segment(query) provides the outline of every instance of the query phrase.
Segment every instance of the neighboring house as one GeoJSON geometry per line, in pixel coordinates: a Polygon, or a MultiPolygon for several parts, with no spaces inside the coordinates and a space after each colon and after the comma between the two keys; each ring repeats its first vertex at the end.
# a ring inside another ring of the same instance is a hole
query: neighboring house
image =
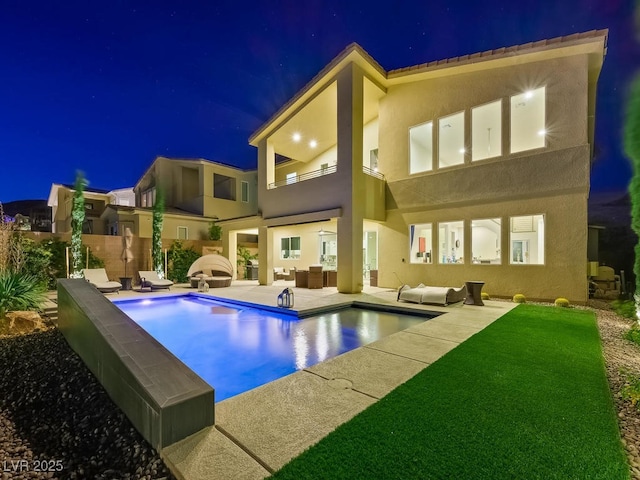
{"type": "MultiPolygon", "coordinates": [[[[250,137],[250,144],[258,148],[258,218],[224,222],[226,242],[233,245],[233,234],[253,226],[259,228],[260,284],[271,284],[273,266],[305,268],[321,262],[328,269],[337,268],[338,291],[346,293],[360,292],[374,269],[380,286],[397,287],[403,283],[459,286],[468,280],[481,280],[490,294],[507,297],[520,292],[530,298],[553,299],[561,295],[579,303],[587,300],[587,203],[593,147],[597,82],[606,50],[608,31],[601,30],[449,59],[386,72],[359,46],[353,43],[250,137]]],[[[183,195],[196,182],[195,178],[176,183],[183,195]]],[[[140,183],[136,187],[137,196],[152,186],[140,183]]],[[[205,186],[201,181],[194,190],[205,196],[205,186]]]]}
{"type": "MultiPolygon", "coordinates": [[[[135,235],[141,238],[152,238],[152,215],[158,186],[165,192],[165,212],[163,216],[163,239],[208,239],[209,227],[212,221],[254,215],[257,211],[257,171],[246,171],[203,159],[172,159],[164,157],[157,157],[133,188],[106,191],[88,188],[84,191],[86,215],[83,229],[84,233],[108,235],[121,235],[128,226],[135,235]]],[[[74,186],[53,184],[49,198],[55,233],[67,233],[71,231],[71,217],[74,186]]]]}
{"type": "MultiPolygon", "coordinates": [[[[83,233],[103,235],[108,233],[108,229],[103,217],[108,206],[113,205],[130,205],[134,201],[133,190],[129,189],[107,190],[85,187],[84,191],[85,211],[85,220],[83,226],[83,233]]],[[[52,184],[48,200],[48,205],[51,209],[52,233],[68,233],[72,231],[71,223],[74,193],[76,188],[72,185],[60,184],[52,184]]]]}

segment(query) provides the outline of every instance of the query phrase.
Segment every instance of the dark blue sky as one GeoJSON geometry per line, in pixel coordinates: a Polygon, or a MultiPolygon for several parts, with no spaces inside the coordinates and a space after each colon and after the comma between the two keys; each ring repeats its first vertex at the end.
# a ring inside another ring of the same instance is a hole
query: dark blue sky
{"type": "Polygon", "coordinates": [[[388,70],[445,58],[596,29],[609,28],[609,47],[599,85],[597,112],[597,157],[592,176],[592,190],[625,189],[631,172],[621,146],[624,100],[633,73],[640,70],[640,45],[634,27],[633,0],[576,0],[453,2],[403,1],[392,2],[328,1],[117,1],[56,1],[0,0],[0,201],[47,198],[51,183],[73,183],[76,169],[82,170],[93,188],[113,189],[133,186],[157,155],[204,158],[245,168],[255,168],[257,151],[248,145],[248,136],[351,42],[357,42],[388,70]]]}

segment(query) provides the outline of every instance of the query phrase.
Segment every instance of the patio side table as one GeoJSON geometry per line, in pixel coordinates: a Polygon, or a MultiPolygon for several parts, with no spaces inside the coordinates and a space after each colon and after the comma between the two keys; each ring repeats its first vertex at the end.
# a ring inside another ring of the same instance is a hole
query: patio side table
{"type": "Polygon", "coordinates": [[[467,281],[465,283],[467,291],[467,296],[464,302],[465,305],[469,305],[484,306],[481,294],[484,282],[478,281],[467,281]]]}

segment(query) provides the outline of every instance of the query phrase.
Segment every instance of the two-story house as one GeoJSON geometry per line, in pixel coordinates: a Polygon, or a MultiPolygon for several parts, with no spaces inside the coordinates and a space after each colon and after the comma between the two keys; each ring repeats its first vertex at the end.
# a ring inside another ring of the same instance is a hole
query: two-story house
{"type": "Polygon", "coordinates": [[[357,44],[348,47],[250,137],[250,144],[258,148],[258,191],[260,270],[260,284],[272,283],[272,266],[305,268],[318,263],[336,271],[339,292],[360,293],[372,269],[377,271],[378,286],[396,287],[404,283],[459,286],[468,280],[485,281],[485,291],[505,298],[520,292],[531,298],[552,299],[562,295],[579,303],[587,300],[587,205],[594,137],[596,88],[605,53],[608,31],[602,30],[504,48],[390,71],[386,71],[357,44]]]}
{"type": "MultiPolygon", "coordinates": [[[[257,179],[255,170],[247,171],[203,159],[186,159],[157,157],[141,177],[133,188],[107,191],[88,188],[84,191],[86,214],[85,233],[112,235],[121,235],[127,227],[139,238],[152,238],[152,214],[158,188],[162,188],[165,196],[165,212],[163,216],[163,239],[207,239],[210,222],[255,214],[257,210],[257,179]]],[[[53,184],[48,203],[53,207],[54,232],[65,233],[71,232],[71,216],[74,188],[70,186],[53,184]]]]}

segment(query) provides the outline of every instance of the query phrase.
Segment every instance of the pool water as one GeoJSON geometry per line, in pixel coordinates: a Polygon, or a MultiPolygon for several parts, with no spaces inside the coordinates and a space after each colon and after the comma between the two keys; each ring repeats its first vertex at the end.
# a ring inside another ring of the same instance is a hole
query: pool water
{"type": "Polygon", "coordinates": [[[193,295],[137,300],[113,301],[118,307],[215,389],[216,402],[226,399],[341,354],[422,322],[429,318],[355,308],[348,308],[301,319],[285,314],[227,303],[193,295]]]}

